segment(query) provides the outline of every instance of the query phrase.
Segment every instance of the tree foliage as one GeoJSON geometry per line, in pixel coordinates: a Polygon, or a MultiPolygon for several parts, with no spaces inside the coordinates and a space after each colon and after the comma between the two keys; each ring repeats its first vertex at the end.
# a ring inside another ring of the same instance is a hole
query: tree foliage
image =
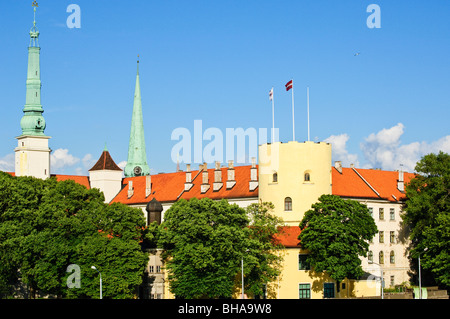
{"type": "Polygon", "coordinates": [[[450,288],[450,155],[442,152],[436,154],[429,154],[424,156],[417,164],[415,169],[418,174],[406,185],[406,195],[407,199],[404,206],[404,213],[402,217],[405,223],[409,226],[411,243],[410,257],[415,259],[421,253],[421,266],[425,269],[431,272],[436,282],[450,288]]]}
{"type": "Polygon", "coordinates": [[[377,228],[373,219],[370,215],[367,206],[356,201],[352,200],[346,200],[334,195],[322,195],[317,203],[313,204],[311,209],[306,212],[300,224],[301,232],[299,236],[301,248],[308,250],[309,252],[306,262],[310,264],[315,271],[320,272],[325,271],[335,280],[339,282],[346,278],[353,279],[357,278],[363,275],[361,264],[360,256],[367,256],[369,241],[377,232],[377,228]]]}
{"type": "Polygon", "coordinates": [[[130,298],[134,296],[136,287],[140,284],[147,259],[139,244],[145,235],[145,220],[141,211],[121,204],[105,205],[103,194],[96,189],[88,189],[70,180],[58,182],[53,178],[43,180],[30,177],[16,177],[0,172],[0,294],[4,297],[10,296],[14,293],[11,287],[17,287],[19,281],[28,288],[27,296],[32,297],[50,295],[71,298],[99,298],[99,282],[98,273],[90,267],[94,265],[102,272],[103,288],[103,297],[108,298],[130,298]],[[68,289],[67,280],[71,273],[66,270],[71,263],[80,266],[81,287],[68,289]]]}
{"type": "Polygon", "coordinates": [[[274,268],[278,260],[269,251],[274,247],[270,240],[271,236],[277,231],[275,219],[267,219],[267,206],[260,210],[258,206],[249,207],[252,222],[251,227],[247,211],[235,204],[229,204],[226,200],[216,201],[207,198],[199,199],[194,198],[188,201],[182,200],[175,202],[166,213],[160,228],[159,243],[164,249],[163,257],[169,278],[171,291],[178,297],[187,298],[213,298],[230,297],[240,286],[241,260],[244,260],[245,287],[250,293],[261,294],[263,283],[275,277],[278,273],[274,268]]]}

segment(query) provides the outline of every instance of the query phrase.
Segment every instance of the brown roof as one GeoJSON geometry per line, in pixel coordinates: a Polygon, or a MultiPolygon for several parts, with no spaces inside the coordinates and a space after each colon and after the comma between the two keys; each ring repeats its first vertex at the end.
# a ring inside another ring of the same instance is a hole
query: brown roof
{"type": "Polygon", "coordinates": [[[118,170],[122,171],[122,169],[118,167],[107,150],[104,150],[101,155],[97,163],[88,171],[105,170],[118,170]]]}

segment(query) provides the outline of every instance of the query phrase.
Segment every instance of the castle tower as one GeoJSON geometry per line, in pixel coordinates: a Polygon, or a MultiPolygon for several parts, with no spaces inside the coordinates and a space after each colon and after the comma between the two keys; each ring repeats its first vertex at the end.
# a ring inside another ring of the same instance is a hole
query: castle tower
{"type": "Polygon", "coordinates": [[[147,161],[145,142],[143,121],[141,97],[139,75],[139,59],[137,62],[137,70],[134,100],[132,118],[131,129],[129,143],[129,147],[127,165],[125,166],[124,173],[125,177],[141,176],[150,174],[150,170],[147,161]]]}
{"type": "Polygon", "coordinates": [[[323,194],[332,194],[331,177],[331,144],[320,142],[322,143],[308,142],[300,143],[295,141],[291,141],[287,143],[278,142],[270,144],[264,144],[259,146],[259,199],[265,202],[271,202],[275,205],[274,214],[282,218],[287,225],[292,226],[298,226],[306,211],[310,209],[312,204],[317,202],[318,198],[323,194]]]}
{"type": "Polygon", "coordinates": [[[112,158],[105,144],[105,147],[99,159],[93,167],[89,171],[89,176],[90,184],[91,188],[97,188],[101,190],[104,194],[105,202],[108,203],[116,196],[121,189],[122,185],[122,170],[116,164],[112,158]]]}
{"type": "Polygon", "coordinates": [[[41,103],[40,57],[40,49],[38,41],[39,36],[39,32],[36,26],[36,9],[38,5],[36,1],[33,2],[34,12],[34,19],[33,26],[30,31],[30,44],[28,50],[28,66],[26,86],[26,102],[23,110],[24,114],[20,122],[22,131],[22,135],[16,137],[18,141],[18,146],[15,150],[15,172],[16,176],[31,176],[44,179],[50,177],[50,155],[51,151],[48,145],[49,136],[45,136],[44,132],[46,125],[43,115],[43,109],[41,103]]]}

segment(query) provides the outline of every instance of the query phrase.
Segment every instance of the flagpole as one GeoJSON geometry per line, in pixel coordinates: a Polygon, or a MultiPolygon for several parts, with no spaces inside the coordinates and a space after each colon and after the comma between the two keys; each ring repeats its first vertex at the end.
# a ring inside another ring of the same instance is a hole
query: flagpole
{"type": "Polygon", "coordinates": [[[272,145],[274,142],[274,136],[275,132],[274,125],[274,101],[273,86],[272,89],[272,121],[273,123],[272,128],[272,145]]]}
{"type": "Polygon", "coordinates": [[[309,111],[309,87],[307,87],[307,112],[308,128],[308,141],[310,141],[310,128],[309,111]]]}
{"type": "Polygon", "coordinates": [[[293,125],[293,141],[295,141],[295,126],[294,109],[294,87],[292,84],[292,109],[293,125]]]}

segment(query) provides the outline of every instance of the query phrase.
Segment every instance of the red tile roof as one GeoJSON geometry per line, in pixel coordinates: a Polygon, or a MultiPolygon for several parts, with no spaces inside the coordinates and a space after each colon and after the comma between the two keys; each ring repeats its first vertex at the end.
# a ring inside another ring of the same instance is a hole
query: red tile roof
{"type": "Polygon", "coordinates": [[[251,165],[248,166],[234,166],[236,183],[232,189],[226,189],[227,171],[228,168],[221,168],[223,185],[221,189],[217,191],[213,191],[214,174],[214,169],[208,169],[208,180],[210,187],[205,193],[201,193],[202,175],[202,171],[191,171],[193,187],[188,191],[184,192],[184,186],[186,179],[186,172],[180,172],[159,174],[150,176],[152,185],[151,194],[145,198],[146,176],[124,178],[123,183],[123,188],[119,193],[111,202],[120,202],[126,204],[135,204],[146,203],[155,198],[161,203],[168,202],[173,202],[180,198],[189,199],[194,197],[199,198],[207,197],[213,199],[222,199],[258,197],[258,187],[253,191],[249,191],[250,171],[251,165]],[[128,187],[129,181],[133,181],[134,195],[128,199],[128,187]]]}
{"type": "Polygon", "coordinates": [[[280,227],[280,231],[275,237],[276,243],[282,245],[287,248],[299,248],[299,245],[300,241],[298,240],[298,236],[299,236],[301,232],[300,227],[296,226],[282,226],[284,227],[280,227]]]}
{"type": "Polygon", "coordinates": [[[51,177],[55,177],[57,180],[58,181],[72,180],[77,183],[84,186],[88,189],[90,189],[90,185],[88,176],[68,175],[64,175],[52,174],[51,177]]]}
{"type": "MultiPolygon", "coordinates": [[[[88,176],[70,175],[65,175],[51,174],[51,177],[54,177],[58,180],[56,181],[72,180],[77,183],[84,186],[88,189],[90,189],[90,185],[88,176]]],[[[15,176],[15,172],[5,172],[13,176],[15,176]]]]}
{"type": "MultiPolygon", "coordinates": [[[[399,172],[395,171],[387,171],[371,169],[342,168],[342,173],[339,173],[336,168],[332,168],[332,194],[337,196],[356,198],[366,198],[383,199],[391,201],[405,200],[405,194],[399,191],[397,187],[397,183],[399,176],[399,172]]],[[[408,183],[416,174],[404,172],[404,184],[408,183]]]]}

